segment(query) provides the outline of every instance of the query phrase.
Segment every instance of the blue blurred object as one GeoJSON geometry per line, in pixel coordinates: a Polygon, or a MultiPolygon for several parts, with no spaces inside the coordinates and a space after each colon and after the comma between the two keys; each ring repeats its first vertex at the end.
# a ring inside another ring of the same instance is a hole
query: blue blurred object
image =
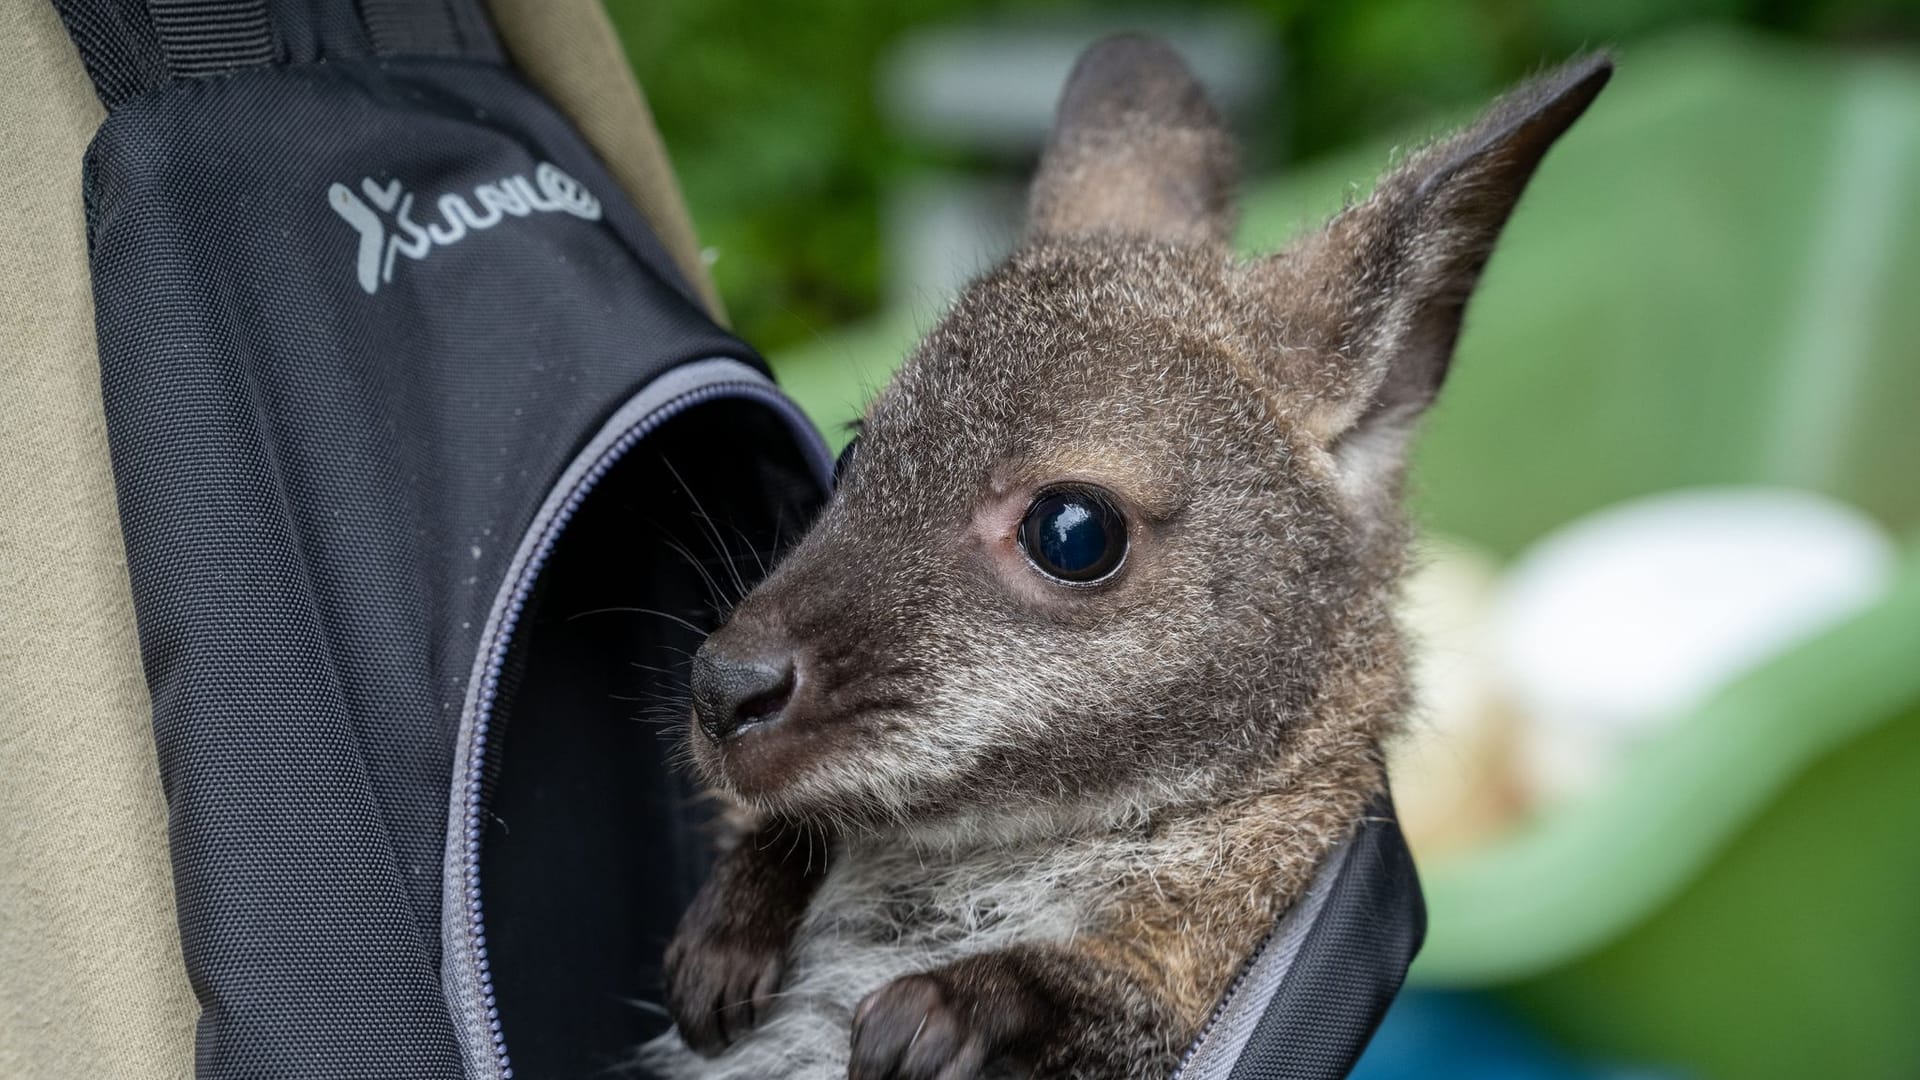
{"type": "Polygon", "coordinates": [[[1441,1077],[1470,1077],[1476,1080],[1679,1080],[1684,1074],[1669,1070],[1588,1063],[1575,1060],[1521,1024],[1489,997],[1470,993],[1414,990],[1404,993],[1391,1008],[1367,1051],[1349,1076],[1354,1080],[1431,1080],[1441,1077]]]}

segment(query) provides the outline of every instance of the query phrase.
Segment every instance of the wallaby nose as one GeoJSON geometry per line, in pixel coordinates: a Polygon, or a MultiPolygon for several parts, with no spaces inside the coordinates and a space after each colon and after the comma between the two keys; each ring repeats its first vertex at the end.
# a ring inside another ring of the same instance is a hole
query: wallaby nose
{"type": "Polygon", "coordinates": [[[750,724],[777,719],[791,698],[795,684],[795,667],[791,655],[734,656],[716,647],[711,638],[697,651],[692,664],[690,686],[694,710],[700,727],[715,741],[722,741],[750,724]]]}

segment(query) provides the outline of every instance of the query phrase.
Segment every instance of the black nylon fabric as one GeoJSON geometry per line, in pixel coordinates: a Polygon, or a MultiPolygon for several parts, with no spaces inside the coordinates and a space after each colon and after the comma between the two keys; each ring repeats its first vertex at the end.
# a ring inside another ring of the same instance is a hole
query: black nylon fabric
{"type": "Polygon", "coordinates": [[[706,319],[633,209],[567,124],[504,69],[469,62],[421,60],[265,69],[173,84],[124,102],[110,114],[87,157],[86,185],[105,408],[164,787],[186,965],[204,1009],[197,1040],[202,1077],[457,1077],[462,1073],[439,977],[442,860],[455,730],[478,640],[515,543],[562,466],[623,399],[673,363],[712,355],[759,361],[706,319]],[[513,211],[413,257],[377,244],[371,277],[340,191],[382,220],[385,239],[413,237],[398,219],[442,223],[441,196],[461,193],[480,220],[485,184],[513,211]]]}
{"type": "Polygon", "coordinates": [[[144,0],[54,0],[54,5],[104,106],[111,109],[127,98],[164,85],[171,77],[144,0]]]}
{"type": "Polygon", "coordinates": [[[384,56],[459,56],[498,58],[498,47],[490,26],[475,0],[359,0],[360,17],[376,52],[384,56]]]}
{"type": "Polygon", "coordinates": [[[1335,1080],[1348,1076],[1399,990],[1426,932],[1426,915],[1415,866],[1389,802],[1377,802],[1355,836],[1324,907],[1302,943],[1296,960],[1273,994],[1229,1075],[1230,1080],[1335,1080]]]}
{"type": "MultiPolygon", "coordinates": [[[[266,0],[282,50],[281,62],[292,65],[372,59],[377,55],[368,28],[359,13],[357,0],[266,0]]],[[[440,0],[419,0],[422,6],[433,4],[440,0]]]]}

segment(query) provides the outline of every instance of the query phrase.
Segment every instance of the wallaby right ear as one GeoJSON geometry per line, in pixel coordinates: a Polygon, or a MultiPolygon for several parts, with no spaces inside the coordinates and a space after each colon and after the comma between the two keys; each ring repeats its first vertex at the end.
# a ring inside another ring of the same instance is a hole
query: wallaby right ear
{"type": "Polygon", "coordinates": [[[1338,369],[1304,378],[1316,398],[1306,422],[1342,464],[1343,482],[1356,490],[1376,486],[1382,470],[1398,470],[1413,420],[1432,402],[1448,370],[1467,302],[1504,225],[1549,147],[1582,115],[1612,75],[1611,57],[1597,54],[1574,61],[1507,94],[1463,132],[1422,149],[1382,179],[1371,196],[1266,263],[1262,275],[1274,303],[1320,331],[1338,369]]]}
{"type": "Polygon", "coordinates": [[[1055,125],[1030,194],[1028,234],[1038,236],[1102,234],[1136,236],[1176,243],[1228,241],[1233,227],[1232,190],[1238,168],[1233,143],[1201,86],[1171,46],[1153,37],[1125,33],[1102,40],[1083,52],[1068,80],[1057,110],[1055,125]]]}

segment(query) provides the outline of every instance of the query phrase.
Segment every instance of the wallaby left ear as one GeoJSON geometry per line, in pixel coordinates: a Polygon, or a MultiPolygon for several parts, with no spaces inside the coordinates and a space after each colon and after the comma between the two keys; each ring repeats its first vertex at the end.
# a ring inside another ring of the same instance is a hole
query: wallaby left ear
{"type": "Polygon", "coordinates": [[[1160,39],[1140,34],[1120,34],[1095,43],[1082,54],[1069,77],[1057,109],[1055,124],[1030,193],[1028,233],[1035,236],[1114,235],[1143,237],[1172,243],[1227,242],[1233,230],[1232,190],[1238,169],[1234,144],[1200,84],[1174,50],[1160,39]]]}
{"type": "Polygon", "coordinates": [[[1424,148],[1382,179],[1372,195],[1272,261],[1279,287],[1320,307],[1319,324],[1333,326],[1330,344],[1345,369],[1329,380],[1307,423],[1350,472],[1399,461],[1411,422],[1432,402],[1448,370],[1467,301],[1503,227],[1547,150],[1584,112],[1612,76],[1612,58],[1597,53],[1578,59],[1507,94],[1465,131],[1424,148]]]}

